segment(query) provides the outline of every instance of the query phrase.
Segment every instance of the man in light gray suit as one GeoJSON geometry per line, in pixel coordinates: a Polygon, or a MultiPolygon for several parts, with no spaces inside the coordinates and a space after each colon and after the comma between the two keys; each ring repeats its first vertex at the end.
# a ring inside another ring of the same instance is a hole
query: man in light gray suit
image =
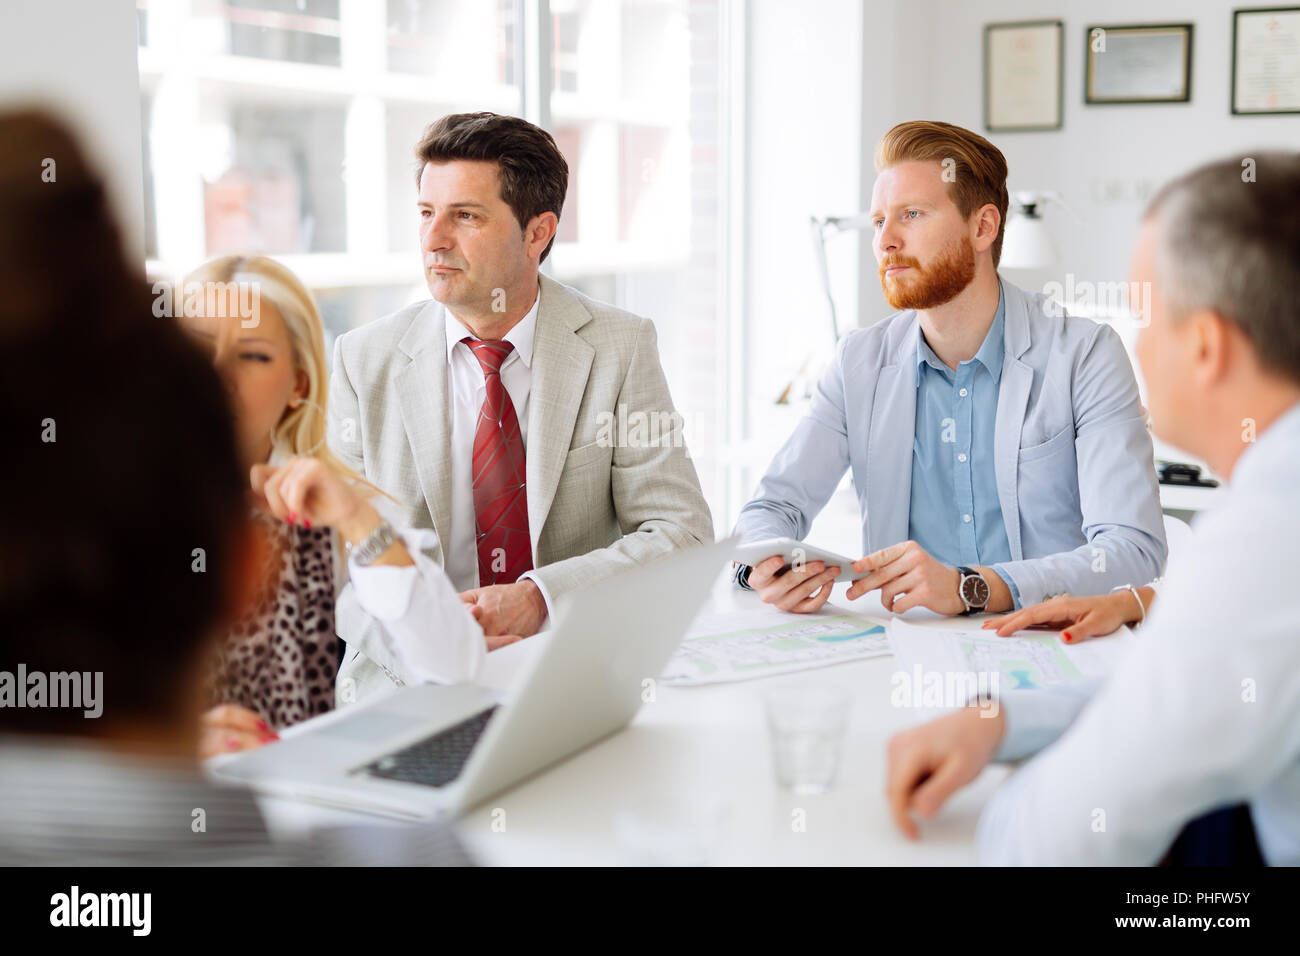
{"type": "MultiPolygon", "coordinates": [[[[331,447],[358,472],[401,502],[412,525],[436,532],[428,555],[442,565],[483,630],[490,649],[539,631],[560,595],[626,566],[713,539],[712,523],[660,364],[653,323],[588,298],[538,272],[554,240],[568,182],[568,167],[548,133],[518,118],[481,113],[448,115],[430,126],[417,146],[420,232],[426,278],[433,300],[413,305],[339,337],[335,351],[329,411],[331,447]]],[[[363,612],[349,586],[339,598],[338,631],[349,647],[337,685],[341,704],[405,681],[400,652],[387,642],[378,622],[363,612]]]]}
{"type": "MultiPolygon", "coordinates": [[[[1131,366],[1116,333],[1106,326],[1064,314],[1044,296],[1028,293],[999,278],[997,270],[1008,204],[1006,160],[989,140],[952,124],[917,121],[893,127],[878,145],[873,195],[874,247],[886,299],[902,312],[872,327],[847,333],[819,384],[810,411],[769,467],[756,496],[743,508],[735,531],[747,540],[803,535],[851,467],[862,516],[863,556],[852,568],[863,576],[846,593],[853,599],[879,587],[883,606],[898,613],[919,605],[944,614],[1010,610],[1057,593],[1098,594],[1117,585],[1142,585],[1161,575],[1167,552],[1151,443],[1131,366]]],[[[785,571],[782,557],[737,569],[737,584],[758,590],[764,601],[795,612],[813,612],[825,603],[840,569],[813,561],[785,571]]]]}

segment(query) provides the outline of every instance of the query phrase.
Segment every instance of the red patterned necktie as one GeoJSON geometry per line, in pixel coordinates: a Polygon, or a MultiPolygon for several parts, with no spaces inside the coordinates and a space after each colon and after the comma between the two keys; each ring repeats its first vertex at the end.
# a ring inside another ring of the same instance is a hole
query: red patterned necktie
{"type": "Polygon", "coordinates": [[[527,510],[525,449],[515,408],[501,380],[500,367],[514,346],[505,341],[464,338],[465,342],[479,361],[485,377],[485,398],[478,417],[473,447],[472,468],[479,578],[480,586],[513,583],[525,572],[532,569],[531,549],[527,510]]]}

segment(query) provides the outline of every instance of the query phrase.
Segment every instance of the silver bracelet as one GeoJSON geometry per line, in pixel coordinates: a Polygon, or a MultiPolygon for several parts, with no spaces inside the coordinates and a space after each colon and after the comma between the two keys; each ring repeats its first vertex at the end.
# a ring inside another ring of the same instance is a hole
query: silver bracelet
{"type": "Polygon", "coordinates": [[[392,526],[386,521],[382,521],[361,543],[349,548],[350,556],[355,559],[360,566],[367,566],[371,564],[393,544],[395,536],[392,526]]]}
{"type": "Polygon", "coordinates": [[[1146,608],[1142,601],[1139,593],[1133,585],[1129,584],[1116,586],[1112,589],[1112,593],[1122,590],[1127,590],[1132,593],[1139,606],[1141,612],[1141,616],[1136,624],[1139,625],[1144,622],[1146,615],[1146,608]]]}

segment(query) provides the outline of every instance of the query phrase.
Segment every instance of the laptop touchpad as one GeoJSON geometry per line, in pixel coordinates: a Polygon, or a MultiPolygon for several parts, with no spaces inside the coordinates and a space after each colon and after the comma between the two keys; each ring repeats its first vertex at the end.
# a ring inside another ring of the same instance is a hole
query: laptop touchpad
{"type": "Polygon", "coordinates": [[[379,744],[405,734],[409,735],[412,726],[410,717],[404,714],[388,712],[381,709],[375,709],[334,722],[318,731],[324,736],[369,744],[379,744]]]}

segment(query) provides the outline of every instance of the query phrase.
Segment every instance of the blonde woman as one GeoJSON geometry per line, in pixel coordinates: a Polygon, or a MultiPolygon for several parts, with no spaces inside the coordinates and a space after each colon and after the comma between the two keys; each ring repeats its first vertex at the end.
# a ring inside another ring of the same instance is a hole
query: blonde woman
{"type": "Polygon", "coordinates": [[[254,610],[234,626],[222,643],[209,675],[210,710],[205,715],[201,755],[251,748],[276,739],[276,731],[333,708],[341,647],[334,625],[334,600],[350,576],[360,607],[381,622],[394,652],[416,678],[450,683],[472,679],[486,650],[483,632],[444,574],[420,549],[431,546],[432,532],[400,528],[399,508],[340,462],[325,444],[326,363],[322,322],[309,292],[291,271],[265,256],[228,256],[209,261],[187,277],[177,294],[182,324],[210,352],[230,394],[243,467],[248,475],[253,507],[266,544],[263,586],[254,610]]]}

